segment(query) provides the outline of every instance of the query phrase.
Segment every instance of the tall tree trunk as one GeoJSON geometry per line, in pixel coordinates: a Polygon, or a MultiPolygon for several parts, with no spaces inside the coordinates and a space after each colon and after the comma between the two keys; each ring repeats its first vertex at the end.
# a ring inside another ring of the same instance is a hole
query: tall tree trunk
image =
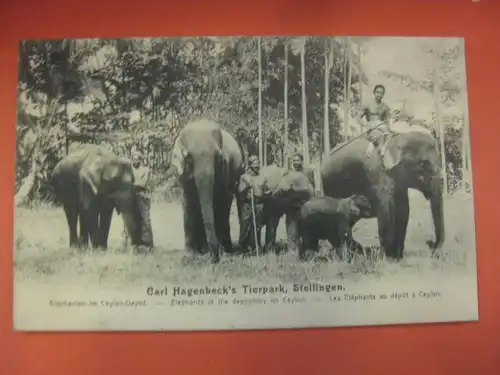
{"type": "Polygon", "coordinates": [[[267,134],[264,134],[263,139],[263,160],[262,165],[265,166],[267,165],[268,155],[268,149],[267,134]]]}
{"type": "Polygon", "coordinates": [[[301,83],[302,105],[302,129],[303,147],[303,151],[304,163],[309,166],[309,144],[307,126],[307,106],[306,93],[305,62],[305,41],[300,51],[301,71],[301,83]]]}
{"type": "MultiPolygon", "coordinates": [[[[362,72],[359,72],[358,75],[359,90],[359,94],[360,106],[364,105],[363,104],[363,87],[362,72]]],[[[358,41],[358,45],[357,43],[358,49],[358,66],[361,67],[362,67],[362,49],[361,42],[358,41]]]]}
{"type": "Polygon", "coordinates": [[[257,37],[258,53],[258,131],[259,153],[259,157],[261,168],[263,165],[263,143],[262,120],[262,62],[261,41],[261,37],[257,37]]]}
{"type": "Polygon", "coordinates": [[[284,47],[284,57],[285,61],[284,72],[284,129],[283,148],[284,152],[283,153],[283,166],[288,169],[289,162],[288,147],[288,136],[289,131],[288,114],[288,58],[288,40],[286,40],[284,47]]]}
{"type": "Polygon", "coordinates": [[[436,45],[436,49],[434,55],[433,84],[433,92],[435,109],[436,121],[437,130],[439,131],[439,135],[441,154],[441,163],[442,173],[444,184],[443,191],[446,196],[448,193],[448,189],[446,161],[445,138],[444,125],[443,127],[441,112],[441,106],[440,99],[441,99],[439,83],[439,68],[440,70],[439,61],[439,47],[440,46],[436,45]]]}
{"type": "Polygon", "coordinates": [[[350,37],[346,37],[345,51],[345,57],[346,63],[344,71],[345,72],[344,79],[345,77],[344,88],[344,94],[345,92],[344,101],[344,128],[345,140],[348,140],[348,135],[350,115],[350,100],[351,78],[352,74],[351,73],[351,62],[352,57],[351,50],[351,44],[350,37]]]}
{"type": "Polygon", "coordinates": [[[330,44],[329,45],[330,39],[326,36],[325,43],[325,47],[324,78],[324,128],[323,132],[324,142],[324,153],[325,155],[329,152],[330,148],[330,143],[329,120],[329,92],[330,70],[330,62],[329,55],[331,51],[330,44]]]}

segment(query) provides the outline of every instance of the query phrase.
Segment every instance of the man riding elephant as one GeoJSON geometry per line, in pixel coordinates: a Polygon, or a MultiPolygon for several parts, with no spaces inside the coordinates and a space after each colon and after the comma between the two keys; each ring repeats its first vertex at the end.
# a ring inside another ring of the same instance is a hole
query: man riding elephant
{"type": "Polygon", "coordinates": [[[385,94],[385,86],[378,84],[375,86],[373,91],[374,97],[368,104],[363,105],[357,117],[358,122],[364,131],[368,130],[367,135],[371,143],[366,152],[368,157],[370,157],[373,151],[377,149],[384,160],[384,164],[389,170],[394,162],[385,156],[385,147],[389,135],[394,132],[394,130],[391,125],[391,112],[389,106],[382,100],[385,94]]]}
{"type": "MultiPolygon", "coordinates": [[[[399,260],[403,258],[405,241],[410,210],[408,192],[410,188],[420,191],[430,204],[434,227],[435,239],[427,242],[433,253],[442,246],[445,239],[445,229],[443,211],[443,195],[441,183],[441,160],[436,139],[427,129],[414,125],[405,127],[405,121],[390,125],[394,130],[385,142],[380,153],[369,152],[374,146],[368,136],[360,136],[337,146],[321,162],[320,173],[324,195],[334,198],[345,198],[355,194],[365,195],[373,208],[370,216],[377,219],[380,248],[388,258],[399,260]]],[[[369,113],[370,118],[389,119],[388,108],[380,101],[373,107],[365,108],[364,113],[369,113]]],[[[382,86],[376,86],[376,98],[381,99],[385,90],[382,86]]]]}

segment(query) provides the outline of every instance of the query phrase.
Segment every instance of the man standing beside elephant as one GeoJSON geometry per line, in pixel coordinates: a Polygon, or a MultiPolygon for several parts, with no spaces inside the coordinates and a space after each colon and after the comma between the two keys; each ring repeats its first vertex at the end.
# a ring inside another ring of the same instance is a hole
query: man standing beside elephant
{"type": "MultiPolygon", "coordinates": [[[[367,156],[371,156],[372,152],[376,149],[378,149],[380,154],[383,159],[386,159],[385,152],[385,146],[388,136],[392,134],[394,130],[391,125],[391,111],[388,105],[382,100],[385,94],[385,86],[378,84],[373,88],[374,99],[367,104],[363,105],[357,117],[358,122],[361,126],[363,128],[368,130],[367,134],[371,144],[367,152],[367,156]]],[[[388,160],[384,160],[384,165],[390,169],[392,161],[388,160]]]]}
{"type": "Polygon", "coordinates": [[[241,176],[238,189],[239,198],[241,205],[240,229],[239,244],[243,252],[253,252],[260,244],[260,237],[263,212],[263,204],[260,202],[255,202],[253,189],[260,174],[260,163],[259,158],[255,155],[251,155],[248,159],[248,170],[241,176]],[[257,231],[257,243],[255,242],[256,233],[257,231]]]}
{"type": "Polygon", "coordinates": [[[300,172],[302,173],[307,177],[311,184],[313,188],[314,191],[315,189],[315,183],[314,172],[312,168],[304,167],[303,163],[304,159],[302,154],[298,152],[297,152],[293,154],[291,167],[292,171],[300,172]]]}
{"type": "Polygon", "coordinates": [[[137,204],[137,213],[140,217],[140,240],[141,245],[151,249],[153,248],[153,236],[150,215],[150,168],[142,163],[142,156],[137,152],[132,155],[132,163],[134,175],[134,186],[136,190],[137,204]]]}

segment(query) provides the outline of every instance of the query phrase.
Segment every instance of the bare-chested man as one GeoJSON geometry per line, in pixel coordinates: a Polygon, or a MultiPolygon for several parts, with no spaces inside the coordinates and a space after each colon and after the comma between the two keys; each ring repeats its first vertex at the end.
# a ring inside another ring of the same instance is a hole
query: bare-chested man
{"type": "MultiPolygon", "coordinates": [[[[378,146],[385,136],[391,132],[391,122],[390,109],[388,105],[382,101],[385,94],[385,87],[378,83],[374,88],[373,92],[374,94],[374,99],[362,107],[358,115],[357,119],[359,123],[364,129],[363,131],[371,129],[367,134],[373,146],[366,151],[369,156],[373,150],[378,146]]],[[[382,156],[384,151],[382,148],[380,152],[382,156]]],[[[384,147],[384,141],[381,146],[384,147]]]]}
{"type": "Polygon", "coordinates": [[[260,173],[260,163],[259,158],[255,155],[251,155],[248,159],[248,170],[241,176],[238,190],[239,198],[242,204],[242,210],[240,220],[240,227],[239,244],[243,252],[253,252],[260,244],[259,238],[260,240],[263,210],[263,205],[254,201],[252,207],[252,198],[253,192],[252,190],[260,173]],[[254,224],[256,224],[256,231],[254,231],[254,224]],[[255,238],[255,232],[257,232],[257,239],[255,238]],[[253,214],[255,214],[255,223],[254,220],[253,214]],[[254,243],[256,239],[259,243],[254,243]]]}
{"type": "Polygon", "coordinates": [[[292,159],[291,170],[303,173],[309,180],[314,190],[315,188],[314,172],[312,168],[304,167],[303,162],[304,164],[304,159],[302,154],[298,152],[296,152],[292,157],[292,159]]]}

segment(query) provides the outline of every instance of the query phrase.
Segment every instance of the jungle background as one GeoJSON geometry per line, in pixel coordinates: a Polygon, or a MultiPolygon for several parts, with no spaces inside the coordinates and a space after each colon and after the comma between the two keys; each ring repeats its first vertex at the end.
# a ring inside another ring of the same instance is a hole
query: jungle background
{"type": "Polygon", "coordinates": [[[47,179],[55,164],[80,143],[106,144],[117,153],[128,157],[134,148],[142,152],[153,171],[158,198],[169,201],[178,199],[179,191],[169,167],[169,153],[175,136],[188,121],[202,117],[216,120],[238,138],[246,153],[258,154],[263,165],[273,163],[287,167],[291,153],[303,151],[306,165],[319,166],[323,154],[339,143],[361,133],[355,118],[362,102],[370,99],[373,86],[379,83],[386,85],[386,101],[394,112],[407,121],[430,129],[439,141],[442,158],[446,194],[469,190],[470,164],[468,126],[464,55],[460,38],[301,37],[184,37],[169,38],[31,40],[20,43],[16,170],[16,206],[54,200],[47,179]]]}

